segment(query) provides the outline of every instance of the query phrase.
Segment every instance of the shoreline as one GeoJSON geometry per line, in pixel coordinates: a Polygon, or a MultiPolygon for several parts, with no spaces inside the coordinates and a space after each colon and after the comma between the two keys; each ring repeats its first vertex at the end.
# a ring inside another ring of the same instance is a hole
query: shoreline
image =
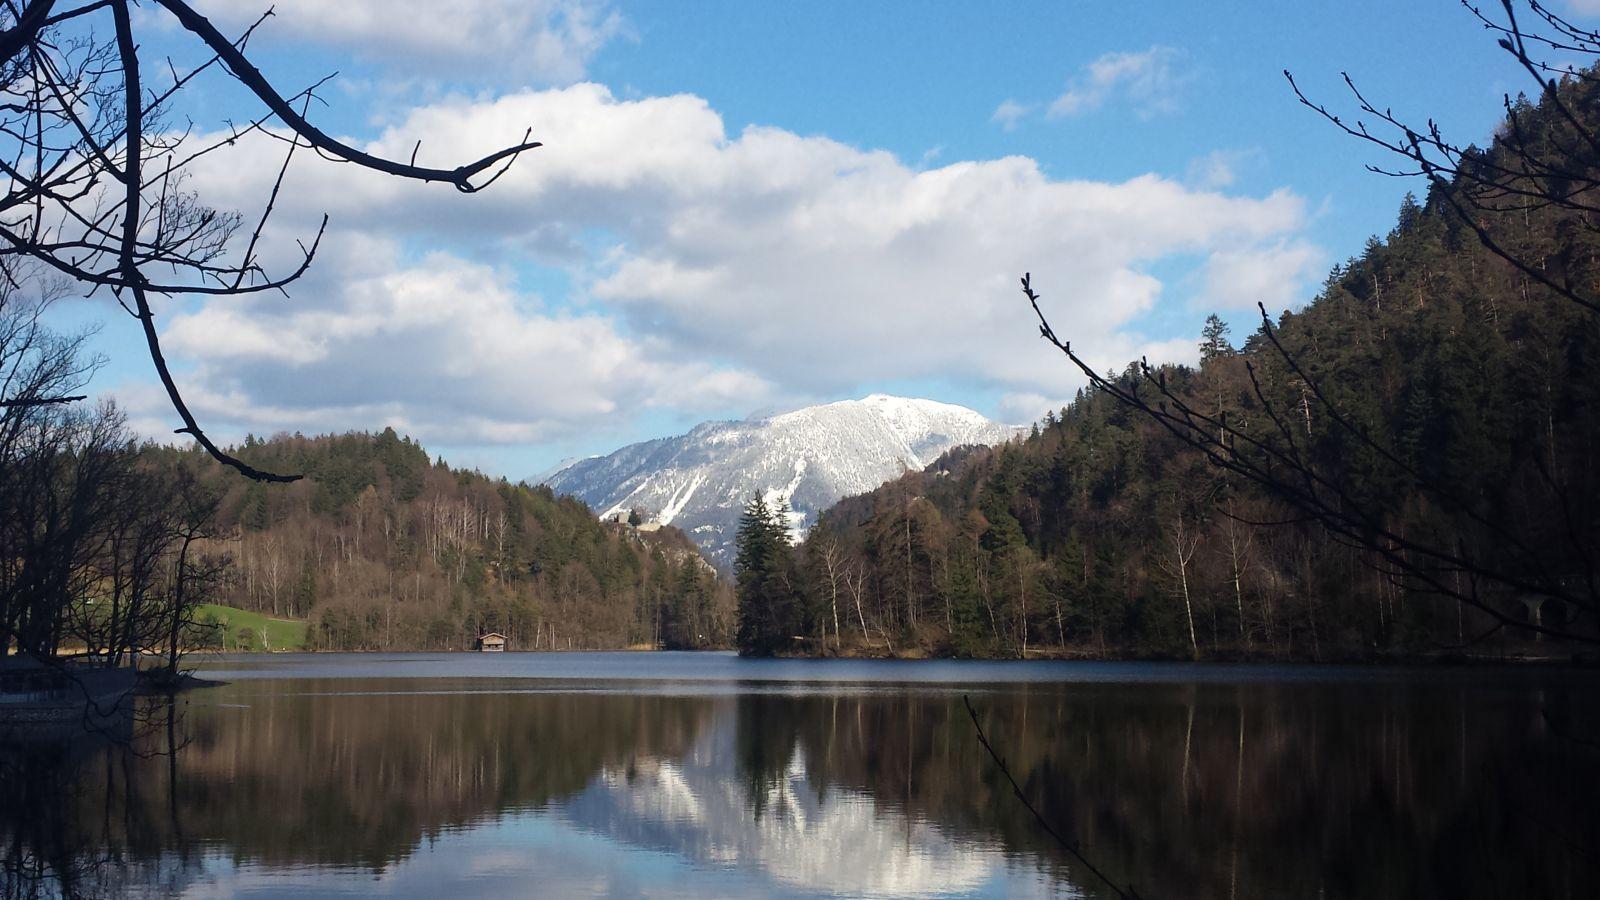
{"type": "MultiPolygon", "coordinates": [[[[1205,666],[1233,666],[1252,667],[1291,666],[1367,668],[1504,668],[1511,669],[1558,668],[1600,669],[1600,659],[1579,652],[1563,655],[1518,655],[1500,656],[1464,654],[1332,656],[1319,659],[1260,656],[1215,656],[1193,659],[1172,655],[1144,655],[1032,653],[1025,659],[1003,656],[944,656],[921,653],[915,655],[855,652],[851,649],[835,654],[777,654],[766,656],[745,656],[730,648],[676,650],[618,647],[608,648],[513,650],[490,652],[460,649],[317,649],[257,651],[210,651],[206,653],[238,659],[290,655],[415,655],[508,656],[590,654],[717,653],[738,655],[740,659],[798,661],[887,661],[911,663],[966,662],[1005,663],[1073,662],[1092,663],[1166,663],[1205,666]]],[[[187,675],[201,687],[223,683],[187,675]]]]}

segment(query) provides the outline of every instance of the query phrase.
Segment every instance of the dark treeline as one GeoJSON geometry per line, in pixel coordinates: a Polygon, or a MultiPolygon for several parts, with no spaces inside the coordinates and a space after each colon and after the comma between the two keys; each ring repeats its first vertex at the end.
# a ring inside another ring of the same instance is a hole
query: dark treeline
{"type": "Polygon", "coordinates": [[[432,461],[421,446],[387,428],[383,433],[316,437],[282,436],[264,442],[251,437],[235,452],[246,463],[269,470],[305,473],[305,479],[285,486],[249,482],[189,451],[222,491],[218,526],[236,575],[215,597],[217,602],[273,616],[309,619],[312,646],[322,649],[464,649],[486,630],[505,633],[514,649],[614,648],[635,645],[693,648],[728,644],[732,625],[731,592],[682,533],[672,528],[644,532],[624,524],[599,522],[585,504],[542,487],[525,487],[432,461]]]}
{"type": "MultiPolygon", "coordinates": [[[[1313,659],[1503,650],[1532,636],[1504,620],[1558,624],[1566,636],[1596,636],[1596,622],[1552,600],[1534,608],[1512,591],[1445,585],[1483,599],[1480,609],[1393,573],[1370,543],[1342,540],[1252,482],[1225,474],[1189,439],[1093,385],[1023,440],[997,448],[956,450],[934,465],[832,508],[797,550],[764,554],[766,569],[741,573],[743,608],[762,625],[762,638],[741,643],[746,652],[870,652],[1021,656],[1035,653],[1210,656],[1257,655],[1313,659]]],[[[1198,368],[1171,366],[1152,373],[1188,406],[1284,445],[1391,533],[1462,550],[1462,557],[1592,581],[1600,554],[1600,402],[1600,317],[1571,304],[1485,247],[1437,188],[1421,204],[1407,197],[1393,231],[1332,271],[1315,301],[1275,322],[1276,348],[1263,327],[1235,350],[1219,317],[1207,321],[1198,368]],[[1393,460],[1359,439],[1364,433],[1393,460]],[[1346,423],[1329,422],[1331,406],[1346,423]]],[[[1507,210],[1495,225],[1503,243],[1569,284],[1600,282],[1600,234],[1568,207],[1507,210]]],[[[1547,158],[1586,151],[1548,101],[1512,104],[1521,149],[1542,137],[1547,158]]],[[[1597,83],[1592,79],[1560,88],[1569,106],[1596,118],[1597,83]]],[[[1107,384],[1152,392],[1136,364],[1107,384]]],[[[769,510],[752,508],[746,543],[759,542],[769,510]]],[[[1474,159],[1495,166],[1502,139],[1474,159]]]]}
{"type": "Polygon", "coordinates": [[[205,540],[214,524],[218,497],[200,481],[195,465],[175,455],[141,451],[115,405],[60,401],[80,389],[98,362],[83,353],[84,334],[56,334],[41,323],[42,314],[59,289],[48,282],[33,282],[43,295],[13,287],[0,289],[0,657],[21,653],[40,661],[81,656],[110,667],[130,666],[139,652],[164,652],[170,674],[178,669],[178,648],[194,642],[194,611],[200,599],[221,584],[228,570],[227,558],[205,540]]]}

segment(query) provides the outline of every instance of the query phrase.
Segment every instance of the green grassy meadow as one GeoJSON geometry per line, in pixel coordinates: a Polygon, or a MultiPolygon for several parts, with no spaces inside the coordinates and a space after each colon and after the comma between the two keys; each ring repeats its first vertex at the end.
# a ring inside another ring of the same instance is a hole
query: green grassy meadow
{"type": "Polygon", "coordinates": [[[226,652],[300,650],[306,648],[307,622],[300,620],[272,618],[262,614],[216,604],[203,604],[198,608],[197,619],[203,623],[214,623],[219,627],[211,631],[215,636],[208,639],[209,646],[218,647],[226,652]]]}

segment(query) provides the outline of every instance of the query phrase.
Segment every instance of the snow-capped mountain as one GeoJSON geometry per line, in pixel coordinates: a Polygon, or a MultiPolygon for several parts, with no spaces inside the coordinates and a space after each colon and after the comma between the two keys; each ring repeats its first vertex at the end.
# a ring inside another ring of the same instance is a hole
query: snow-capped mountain
{"type": "Polygon", "coordinates": [[[1018,428],[993,422],[971,409],[944,403],[876,394],[865,398],[808,407],[784,414],[746,420],[701,423],[685,435],[632,444],[609,455],[579,460],[541,479],[554,489],[586,500],[604,519],[641,508],[658,524],[673,524],[688,533],[717,564],[729,565],[742,506],[760,492],[769,503],[783,500],[791,510],[790,526],[798,537],[815,522],[817,514],[843,497],[866,492],[910,469],[922,470],[946,450],[960,445],[1001,443],[1018,433],[1018,428]]]}

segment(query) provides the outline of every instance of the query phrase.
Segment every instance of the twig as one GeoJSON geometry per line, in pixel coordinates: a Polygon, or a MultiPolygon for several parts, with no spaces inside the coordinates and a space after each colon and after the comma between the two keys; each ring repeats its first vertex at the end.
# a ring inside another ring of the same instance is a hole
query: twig
{"type": "Polygon", "coordinates": [[[1139,895],[1131,885],[1125,890],[1117,885],[1113,880],[1087,859],[1076,844],[1060,834],[1032,804],[1011,772],[1003,757],[996,751],[983,730],[977,713],[968,696],[963,694],[963,702],[976,731],[979,742],[990,757],[998,770],[1010,784],[1016,797],[1033,817],[1040,827],[1119,897],[1125,900],[1139,900],[1139,895]]]}

